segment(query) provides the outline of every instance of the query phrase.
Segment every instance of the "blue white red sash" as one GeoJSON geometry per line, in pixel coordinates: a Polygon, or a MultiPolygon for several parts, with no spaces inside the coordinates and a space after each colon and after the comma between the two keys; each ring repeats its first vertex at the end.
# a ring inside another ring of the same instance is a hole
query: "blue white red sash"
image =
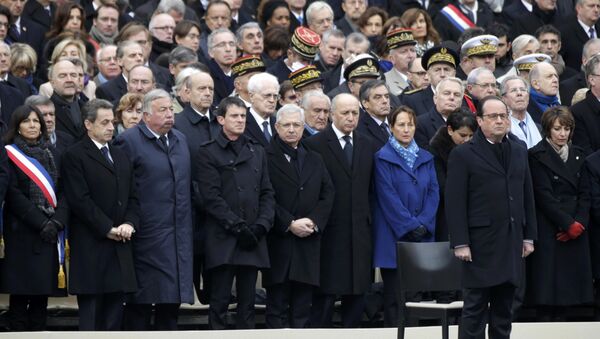
{"type": "Polygon", "coordinates": [[[476,26],[471,20],[467,17],[455,6],[451,4],[446,5],[440,12],[449,20],[451,24],[461,32],[469,28],[472,28],[476,26]]]}
{"type": "Polygon", "coordinates": [[[10,145],[6,145],[5,147],[7,154],[11,161],[29,177],[41,190],[44,196],[53,208],[56,208],[57,204],[57,200],[54,187],[54,183],[46,169],[35,159],[26,155],[14,144],[10,145]]]}

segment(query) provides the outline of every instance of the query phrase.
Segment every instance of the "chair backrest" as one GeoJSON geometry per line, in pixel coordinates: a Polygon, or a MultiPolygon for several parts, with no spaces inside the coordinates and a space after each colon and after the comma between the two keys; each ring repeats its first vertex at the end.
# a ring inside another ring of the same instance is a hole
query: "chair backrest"
{"type": "Polygon", "coordinates": [[[453,252],[450,248],[449,242],[397,242],[397,282],[401,290],[406,291],[448,291],[461,289],[461,262],[455,257],[453,252]]]}

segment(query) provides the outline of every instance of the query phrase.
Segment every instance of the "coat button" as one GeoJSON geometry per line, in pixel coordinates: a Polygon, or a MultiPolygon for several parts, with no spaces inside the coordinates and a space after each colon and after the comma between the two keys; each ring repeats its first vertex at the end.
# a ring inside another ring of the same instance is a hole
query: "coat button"
{"type": "Polygon", "coordinates": [[[511,222],[513,222],[514,224],[515,219],[514,221],[514,217],[512,217],[510,218],[511,222]]]}
{"type": "Polygon", "coordinates": [[[238,186],[237,189],[237,190],[241,192],[242,191],[242,187],[238,186]]]}
{"type": "Polygon", "coordinates": [[[300,186],[300,191],[303,191],[304,189],[303,185],[301,188],[300,186]]]}
{"type": "Polygon", "coordinates": [[[514,201],[514,198],[511,196],[509,196],[509,200],[512,201],[514,201]]]}
{"type": "Polygon", "coordinates": [[[554,181],[555,180],[558,180],[560,178],[557,176],[553,176],[554,181]]]}
{"type": "Polygon", "coordinates": [[[122,206],[122,202],[120,201],[117,202],[118,206],[122,206]]]}
{"type": "Polygon", "coordinates": [[[237,167],[233,167],[232,169],[234,172],[237,171],[237,167]]]}
{"type": "Polygon", "coordinates": [[[234,160],[229,160],[230,165],[231,164],[234,163],[234,160]]]}

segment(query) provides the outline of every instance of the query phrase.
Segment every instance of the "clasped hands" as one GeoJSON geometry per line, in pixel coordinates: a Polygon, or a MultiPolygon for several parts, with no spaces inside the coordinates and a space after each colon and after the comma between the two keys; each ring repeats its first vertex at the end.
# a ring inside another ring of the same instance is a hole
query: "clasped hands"
{"type": "Polygon", "coordinates": [[[107,238],[108,238],[115,241],[120,241],[125,242],[131,240],[131,236],[135,233],[135,229],[129,224],[124,223],[116,227],[112,227],[108,233],[107,234],[107,238]]]}
{"type": "Polygon", "coordinates": [[[307,237],[316,232],[316,226],[312,220],[308,218],[300,218],[302,219],[293,220],[289,227],[289,231],[295,235],[301,238],[307,237]]]}
{"type": "Polygon", "coordinates": [[[569,225],[569,226],[566,231],[561,231],[557,233],[556,238],[559,241],[564,242],[578,238],[585,230],[585,227],[580,223],[576,221],[569,225]]]}

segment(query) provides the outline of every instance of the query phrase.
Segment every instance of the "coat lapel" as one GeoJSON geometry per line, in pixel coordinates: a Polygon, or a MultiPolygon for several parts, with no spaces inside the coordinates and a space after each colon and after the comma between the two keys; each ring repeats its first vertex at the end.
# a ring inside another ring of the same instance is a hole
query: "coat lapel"
{"type": "MultiPolygon", "coordinates": [[[[323,133],[327,133],[327,142],[329,147],[341,166],[342,166],[347,175],[351,177],[352,173],[351,168],[344,154],[339,141],[333,129],[330,124],[325,132],[323,133]]],[[[353,143],[354,148],[353,150],[354,154],[358,154],[356,147],[356,143],[353,143]]],[[[353,155],[353,162],[354,162],[357,157],[353,155]]]]}
{"type": "MultiPolygon", "coordinates": [[[[114,173],[115,171],[114,166],[108,163],[108,162],[104,157],[101,152],[93,142],[88,136],[84,136],[86,140],[85,145],[86,154],[99,163],[110,171],[114,173]]],[[[114,156],[113,159],[114,161],[114,156]]]]}
{"type": "Polygon", "coordinates": [[[497,171],[503,174],[507,174],[505,170],[491,150],[486,143],[489,143],[481,131],[476,132],[476,136],[472,142],[475,147],[473,147],[473,151],[484,161],[488,163],[491,166],[497,171]]]}
{"type": "Polygon", "coordinates": [[[536,153],[539,161],[550,169],[554,173],[568,182],[575,188],[577,188],[577,181],[576,177],[577,169],[581,166],[577,165],[580,161],[583,161],[583,157],[575,154],[573,148],[570,148],[567,163],[564,163],[558,154],[546,140],[543,140],[544,150],[545,151],[536,153]],[[579,159],[575,159],[576,156],[579,159]]]}
{"type": "Polygon", "coordinates": [[[296,183],[298,182],[298,176],[294,174],[296,171],[291,164],[286,158],[284,154],[274,142],[273,140],[266,152],[270,154],[271,160],[275,167],[287,177],[291,180],[296,183]]]}

